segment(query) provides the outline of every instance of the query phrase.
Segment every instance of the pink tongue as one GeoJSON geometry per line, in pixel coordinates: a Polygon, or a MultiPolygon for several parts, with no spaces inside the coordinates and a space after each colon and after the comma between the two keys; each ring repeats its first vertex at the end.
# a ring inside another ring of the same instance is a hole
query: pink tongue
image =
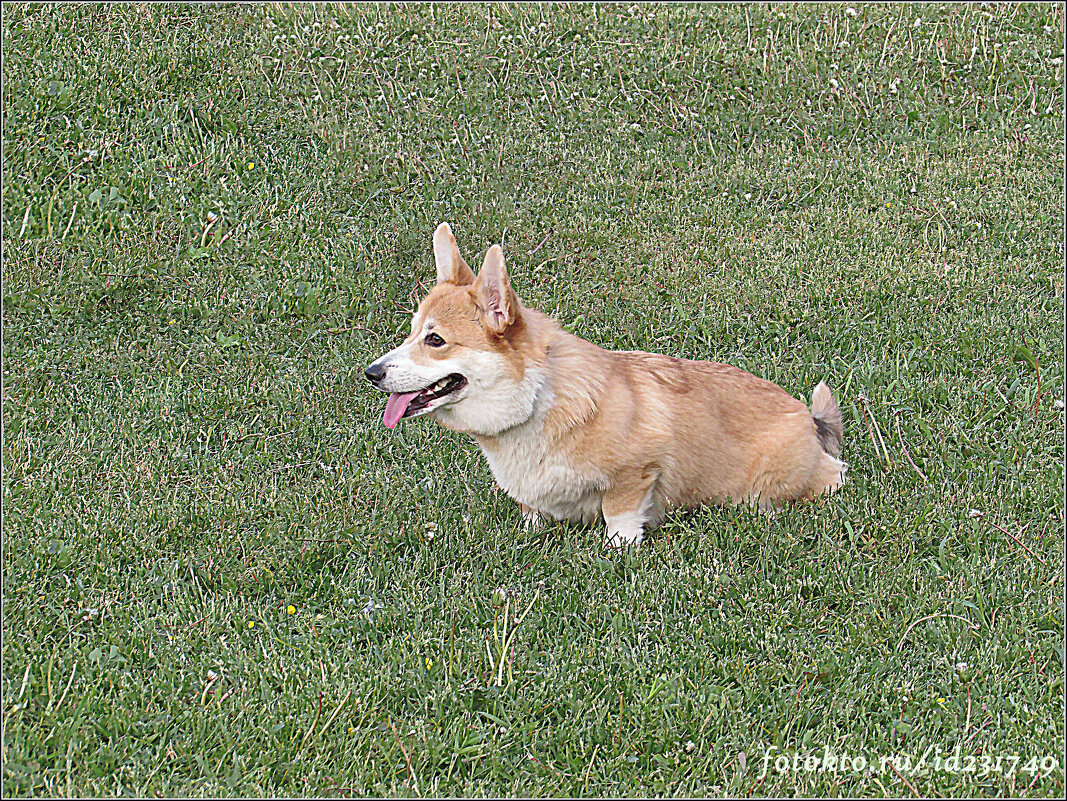
{"type": "Polygon", "coordinates": [[[392,429],[396,425],[403,415],[411,401],[420,391],[406,393],[393,393],[389,396],[384,413],[383,420],[386,427],[392,429]]]}

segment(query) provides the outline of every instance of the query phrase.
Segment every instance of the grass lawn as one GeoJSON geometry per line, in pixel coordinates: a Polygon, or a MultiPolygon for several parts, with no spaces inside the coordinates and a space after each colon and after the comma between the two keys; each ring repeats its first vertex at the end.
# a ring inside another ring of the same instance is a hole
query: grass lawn
{"type": "Polygon", "coordinates": [[[1064,791],[1064,418],[1063,5],[479,6],[3,5],[3,792],[14,796],[137,795],[1062,795],[1064,791]],[[850,483],[830,500],[770,517],[731,507],[676,514],[636,552],[605,552],[601,529],[559,524],[528,534],[473,443],[420,418],[388,431],[362,368],[404,336],[413,303],[434,279],[430,234],[447,219],[472,263],[501,238],[519,296],[598,345],[730,362],[804,397],[824,378],[842,402],[850,483]],[[853,759],[848,769],[804,769],[826,755],[853,759]]]}

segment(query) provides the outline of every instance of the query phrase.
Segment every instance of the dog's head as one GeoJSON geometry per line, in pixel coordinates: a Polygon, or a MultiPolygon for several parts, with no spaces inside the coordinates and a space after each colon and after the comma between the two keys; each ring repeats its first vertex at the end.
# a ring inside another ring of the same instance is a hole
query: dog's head
{"type": "Polygon", "coordinates": [[[528,335],[527,315],[510,284],[500,245],[493,245],[486,254],[480,273],[476,276],[463,259],[448,223],[442,223],[433,234],[433,245],[438,283],[424,298],[412,318],[410,334],[401,345],[375,360],[364,372],[374,387],[389,394],[383,420],[390,429],[402,419],[431,413],[447,428],[490,436],[530,419],[540,384],[528,335]]]}

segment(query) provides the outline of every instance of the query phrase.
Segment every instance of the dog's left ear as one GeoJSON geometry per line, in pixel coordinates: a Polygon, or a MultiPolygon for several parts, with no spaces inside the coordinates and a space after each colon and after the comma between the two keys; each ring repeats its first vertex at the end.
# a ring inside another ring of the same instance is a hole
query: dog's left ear
{"type": "Polygon", "coordinates": [[[474,283],[475,275],[460,254],[457,242],[448,223],[443,221],[435,231],[433,238],[433,248],[435,259],[438,283],[453,283],[461,286],[474,283]]]}
{"type": "Polygon", "coordinates": [[[487,252],[480,272],[474,284],[473,291],[487,329],[495,335],[503,334],[518,318],[520,308],[518,298],[511,287],[501,247],[494,244],[487,252]]]}

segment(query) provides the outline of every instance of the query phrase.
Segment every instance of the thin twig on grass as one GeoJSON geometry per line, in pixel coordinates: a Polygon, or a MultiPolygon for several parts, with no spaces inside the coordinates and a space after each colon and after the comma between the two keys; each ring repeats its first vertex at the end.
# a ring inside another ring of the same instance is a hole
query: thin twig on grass
{"type": "Polygon", "coordinates": [[[1031,556],[1044,566],[1047,566],[1047,562],[1037,555],[1014,535],[991,521],[987,521],[988,523],[999,531],[1011,538],[1031,556]]]}
{"type": "Polygon", "coordinates": [[[409,753],[405,748],[399,736],[393,721],[390,720],[390,726],[406,761],[409,778],[412,783],[413,788],[416,794],[419,794],[418,783],[413,770],[409,753]]]}
{"type": "Polygon", "coordinates": [[[965,622],[974,630],[978,630],[979,626],[966,618],[957,615],[944,613],[936,613],[918,619],[908,626],[895,649],[899,651],[911,630],[920,623],[932,619],[945,617],[959,620],[965,622]]]}
{"type": "Polygon", "coordinates": [[[594,760],[599,748],[599,744],[596,744],[586,769],[583,784],[583,795],[587,792],[589,777],[594,760]]]}
{"type": "Polygon", "coordinates": [[[991,717],[988,719],[971,734],[965,742],[965,745],[968,745],[974,738],[977,734],[991,724],[995,719],[991,717]]]}
{"type": "Polygon", "coordinates": [[[352,690],[349,691],[328,719],[324,725],[322,731],[326,732],[343,707],[344,707],[352,694],[352,690]]]}
{"type": "Polygon", "coordinates": [[[969,729],[971,716],[972,707],[971,690],[969,682],[967,685],[967,708],[964,727],[963,730],[965,732],[969,729]]]}
{"type": "Polygon", "coordinates": [[[904,442],[899,423],[899,413],[894,419],[899,440],[904,454],[908,461],[923,481],[928,483],[928,480],[924,473],[920,470],[912,459],[904,442]]]}
{"type": "Polygon", "coordinates": [[[1030,351],[1033,356],[1033,362],[1037,379],[1037,395],[1034,401],[1033,410],[1035,421],[1037,420],[1040,399],[1042,394],[1041,383],[1041,374],[1036,355],[1033,350],[1029,348],[1029,347],[1024,336],[1022,339],[1024,345],[1030,351]]]}
{"type": "Polygon", "coordinates": [[[887,764],[913,793],[915,797],[921,797],[921,794],[917,790],[900,772],[890,760],[887,764]]]}
{"type": "Polygon", "coordinates": [[[304,744],[314,731],[322,711],[322,704],[324,693],[319,690],[318,697],[318,706],[316,716],[311,726],[302,739],[297,751],[298,752],[303,748],[304,744]]]}
{"type": "Polygon", "coordinates": [[[877,422],[872,412],[868,407],[868,401],[865,396],[861,395],[858,398],[861,410],[865,416],[864,418],[877,456],[885,460],[887,469],[892,465],[891,461],[877,422]],[[877,440],[875,437],[875,432],[877,432],[877,440]]]}
{"type": "Polygon", "coordinates": [[[541,241],[528,255],[531,256],[537,252],[547,241],[554,231],[555,230],[550,228],[548,232],[541,241]]]}
{"type": "Polygon", "coordinates": [[[1039,779],[1043,777],[1040,771],[1036,771],[1034,777],[1034,778],[1030,784],[1026,789],[1027,792],[1032,789],[1039,779]]]}

